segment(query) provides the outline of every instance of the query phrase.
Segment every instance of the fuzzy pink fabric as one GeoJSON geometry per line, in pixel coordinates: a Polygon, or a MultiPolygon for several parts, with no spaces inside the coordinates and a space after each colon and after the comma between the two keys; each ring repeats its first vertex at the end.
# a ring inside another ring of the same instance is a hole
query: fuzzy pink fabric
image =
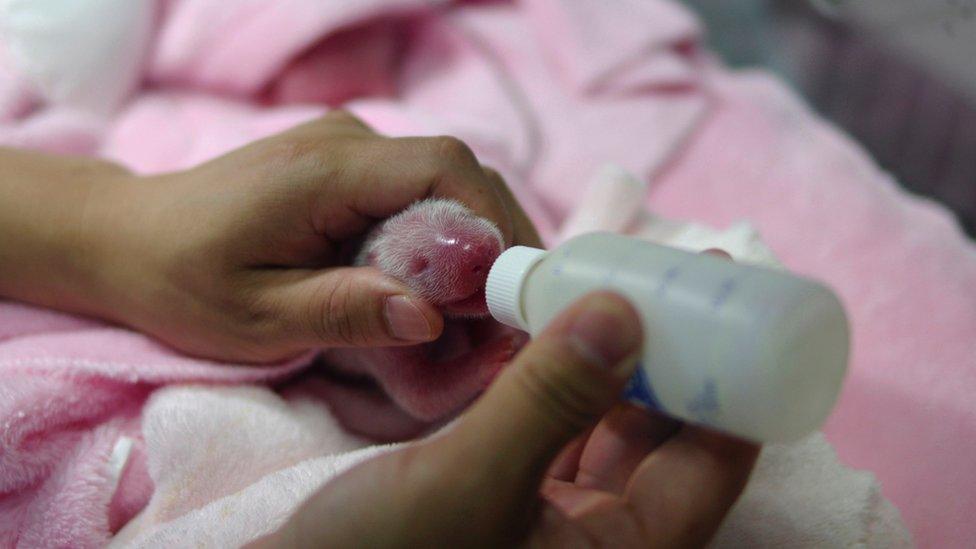
{"type": "MultiPolygon", "coordinates": [[[[851,315],[855,346],[848,383],[826,433],[847,462],[875,471],[921,546],[962,546],[976,537],[976,477],[969,462],[976,451],[976,368],[976,251],[943,208],[905,195],[853,142],[812,115],[781,83],[758,73],[729,73],[702,54],[698,24],[685,10],[665,0],[536,0],[480,2],[266,0],[235,3],[213,0],[162,1],[155,42],[143,69],[143,84],[111,118],[97,118],[56,105],[38,105],[30,86],[3,64],[0,75],[12,75],[0,84],[0,143],[52,151],[104,155],[146,174],[186,167],[324,112],[340,103],[386,134],[454,134],[470,144],[484,163],[498,167],[548,237],[579,198],[578,187],[601,165],[611,161],[649,180],[647,207],[663,214],[723,227],[738,219],[749,218],[788,267],[826,281],[840,293],[851,315]]],[[[0,301],[0,546],[99,546],[147,502],[153,490],[138,422],[144,402],[159,386],[176,383],[273,383],[302,368],[306,360],[254,369],[190,359],[129,330],[0,301]],[[106,464],[120,436],[136,442],[118,481],[106,464]]]]}
{"type": "Polygon", "coordinates": [[[825,281],[838,292],[847,309],[852,327],[853,353],[844,392],[824,430],[845,463],[876,472],[885,495],[898,506],[919,547],[959,547],[969,545],[976,534],[976,478],[971,463],[976,451],[976,409],[972,399],[976,378],[976,249],[945,209],[934,202],[907,195],[847,137],[812,114],[777,81],[760,72],[736,75],[718,74],[712,81],[717,98],[712,115],[651,191],[647,204],[664,215],[704,220],[721,227],[739,219],[749,219],[787,268],[825,281]]]}
{"type": "Polygon", "coordinates": [[[255,368],[187,359],[142,335],[90,321],[7,302],[0,302],[0,505],[0,546],[45,547],[94,547],[103,545],[110,533],[116,531],[146,505],[154,486],[145,469],[145,454],[140,427],[141,409],[153,389],[170,382],[252,383],[281,379],[306,362],[308,358],[281,365],[255,368]],[[119,437],[127,437],[135,443],[127,464],[117,476],[107,464],[119,437]]]}

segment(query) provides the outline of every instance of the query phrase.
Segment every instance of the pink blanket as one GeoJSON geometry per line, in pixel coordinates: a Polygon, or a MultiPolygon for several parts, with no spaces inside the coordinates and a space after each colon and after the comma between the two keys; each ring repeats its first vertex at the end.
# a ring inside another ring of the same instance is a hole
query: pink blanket
{"type": "MultiPolygon", "coordinates": [[[[723,227],[746,217],[790,268],[826,281],[840,293],[851,315],[855,350],[846,389],[826,431],[846,462],[875,472],[921,546],[963,545],[976,536],[976,477],[969,457],[976,454],[976,411],[970,396],[976,387],[976,250],[941,207],[905,195],[855,144],[815,117],[779,82],[759,73],[729,73],[702,53],[696,19],[665,0],[537,0],[447,3],[418,0],[373,0],[357,2],[172,0],[159,3],[153,38],[134,48],[136,77],[100,79],[94,74],[42,80],[17,47],[0,64],[0,143],[55,151],[105,155],[144,173],[185,167],[343,104],[385,134],[456,134],[507,178],[545,234],[550,237],[580,195],[573,191],[600,165],[611,160],[650,182],[646,205],[655,212],[723,227]],[[86,103],[99,94],[62,92],[112,82],[119,102],[94,108],[86,103]]],[[[0,301],[0,544],[99,546],[145,505],[152,491],[139,424],[143,403],[160,386],[173,383],[272,383],[286,378],[306,361],[249,369],[184,358],[138,333],[0,301]]]]}

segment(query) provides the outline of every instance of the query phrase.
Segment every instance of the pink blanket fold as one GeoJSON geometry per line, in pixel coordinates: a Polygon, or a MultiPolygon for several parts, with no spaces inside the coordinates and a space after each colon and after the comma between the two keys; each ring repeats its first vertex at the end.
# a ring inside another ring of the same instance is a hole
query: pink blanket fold
{"type": "MultiPolygon", "coordinates": [[[[976,411],[970,396],[976,388],[976,251],[942,207],[905,195],[855,144],[819,120],[777,81],[758,73],[730,74],[703,54],[696,19],[678,5],[666,0],[537,0],[448,3],[417,0],[371,0],[362,2],[170,0],[164,3],[140,77],[144,84],[109,118],[91,116],[64,105],[39,104],[40,92],[5,63],[0,68],[0,143],[52,151],[103,155],[145,174],[183,168],[318,115],[340,103],[385,134],[456,135],[470,144],[484,163],[498,167],[548,239],[579,198],[578,188],[604,162],[616,163],[650,182],[646,206],[667,215],[722,227],[749,218],[789,268],[827,281],[844,299],[854,328],[854,352],[847,387],[825,431],[845,461],[875,472],[921,546],[963,545],[976,536],[976,476],[967,460],[976,453],[976,411]]],[[[149,502],[154,482],[139,424],[145,403],[161,386],[176,384],[273,384],[300,370],[309,358],[258,368],[186,358],[142,335],[101,323],[0,301],[0,546],[99,546],[149,502]]]]}
{"type": "Polygon", "coordinates": [[[0,463],[0,546],[46,547],[53,546],[100,546],[144,506],[152,492],[152,483],[146,472],[140,425],[141,408],[154,389],[171,382],[244,383],[269,382],[282,379],[308,362],[308,357],[275,366],[260,367],[215,363],[184,357],[143,335],[91,321],[0,301],[0,463]],[[113,470],[111,457],[123,437],[135,446],[127,450],[119,467],[113,470]]]}

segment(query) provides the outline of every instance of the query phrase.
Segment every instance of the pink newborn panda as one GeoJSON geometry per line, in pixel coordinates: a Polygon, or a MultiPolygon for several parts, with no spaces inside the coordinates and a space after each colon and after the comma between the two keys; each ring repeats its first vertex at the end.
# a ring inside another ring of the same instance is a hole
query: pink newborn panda
{"type": "Polygon", "coordinates": [[[444,199],[428,199],[414,204],[407,209],[384,222],[368,236],[354,262],[358,265],[371,265],[407,284],[416,295],[439,307],[446,316],[454,318],[482,318],[488,315],[484,290],[489,269],[504,248],[503,237],[492,221],[476,216],[458,201],[444,199]]]}
{"type": "Polygon", "coordinates": [[[329,400],[335,414],[349,429],[381,438],[396,438],[397,427],[424,424],[447,418],[477,396],[526,341],[525,334],[506,327],[489,318],[484,293],[488,271],[505,246],[502,235],[492,222],[477,216],[456,200],[429,199],[417,203],[382,223],[369,234],[355,260],[356,265],[370,265],[403,282],[418,296],[439,308],[445,316],[444,333],[434,342],[407,347],[331,349],[325,353],[325,362],[336,372],[357,377],[366,376],[375,381],[389,399],[407,418],[390,420],[388,410],[380,411],[376,395],[357,401],[341,391],[330,391],[329,400]],[[392,421],[400,425],[377,425],[392,421]]]}

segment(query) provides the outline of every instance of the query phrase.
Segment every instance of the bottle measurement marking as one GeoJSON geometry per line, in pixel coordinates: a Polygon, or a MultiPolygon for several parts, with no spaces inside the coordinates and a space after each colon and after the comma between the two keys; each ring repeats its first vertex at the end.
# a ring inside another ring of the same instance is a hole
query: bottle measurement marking
{"type": "Polygon", "coordinates": [[[713,310],[717,311],[728,299],[735,291],[738,285],[736,280],[733,278],[726,278],[721,284],[717,293],[713,299],[711,305],[713,310]]]}
{"type": "Polygon", "coordinates": [[[689,414],[700,422],[708,424],[713,423],[717,414],[721,411],[717,391],[717,385],[714,379],[708,377],[703,381],[700,392],[692,399],[686,405],[689,414]]]}
{"type": "Polygon", "coordinates": [[[664,273],[664,275],[655,293],[660,297],[663,297],[671,284],[679,275],[681,271],[680,266],[671,266],[664,273]]]}

